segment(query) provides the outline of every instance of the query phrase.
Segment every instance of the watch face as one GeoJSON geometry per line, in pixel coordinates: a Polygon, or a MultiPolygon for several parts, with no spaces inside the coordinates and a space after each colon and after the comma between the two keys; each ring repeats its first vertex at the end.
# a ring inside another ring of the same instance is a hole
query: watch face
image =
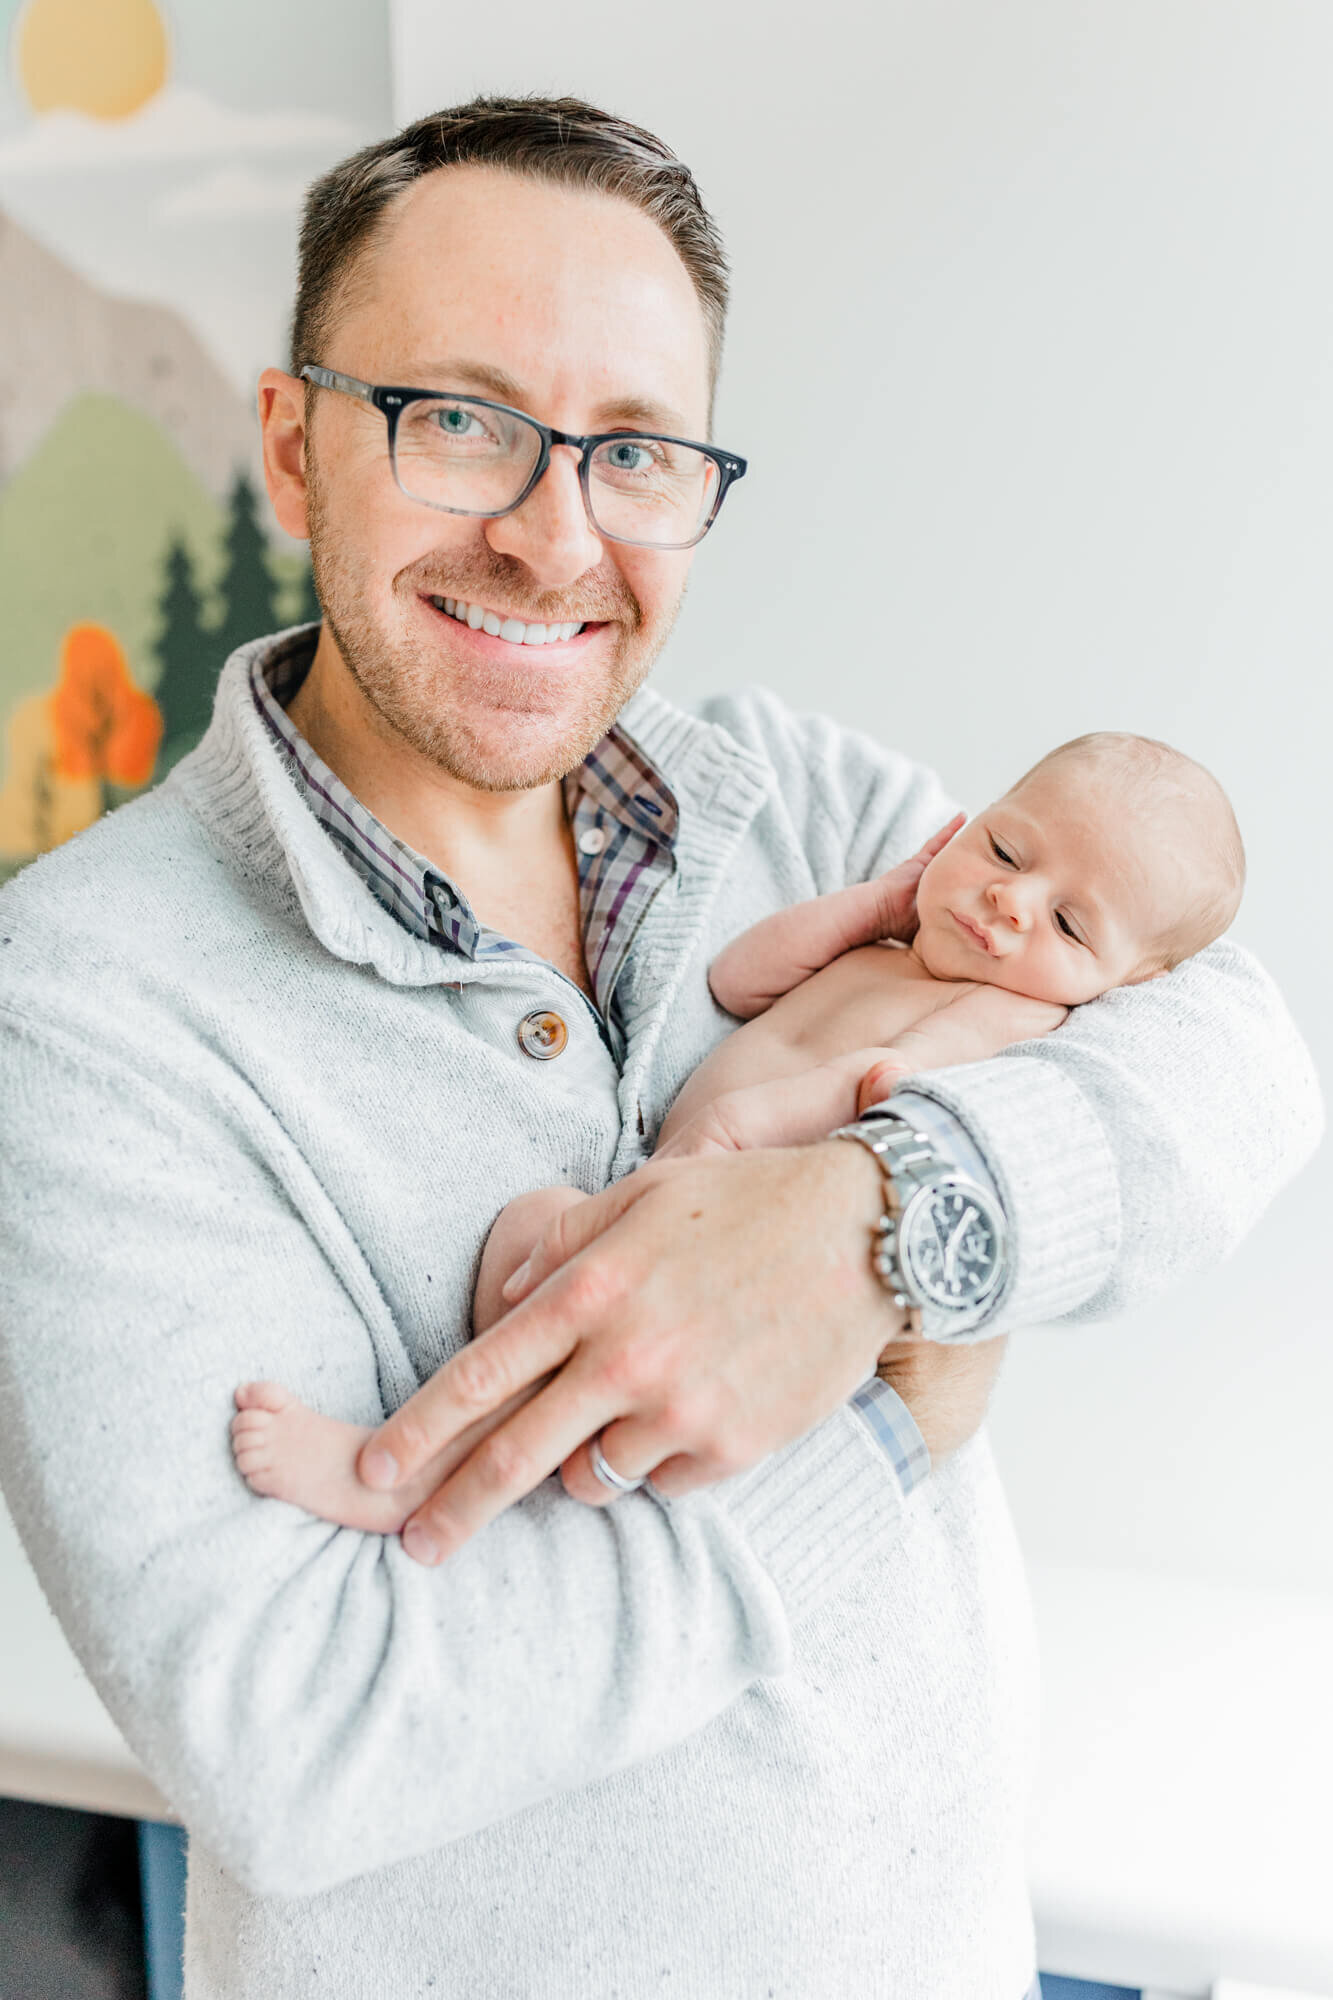
{"type": "Polygon", "coordinates": [[[980,1305],[997,1287],[1002,1272],[1003,1224],[993,1205],[975,1184],[962,1179],[942,1179],[911,1197],[898,1229],[898,1253],[904,1272],[921,1292],[923,1302],[957,1313],[980,1305]]]}

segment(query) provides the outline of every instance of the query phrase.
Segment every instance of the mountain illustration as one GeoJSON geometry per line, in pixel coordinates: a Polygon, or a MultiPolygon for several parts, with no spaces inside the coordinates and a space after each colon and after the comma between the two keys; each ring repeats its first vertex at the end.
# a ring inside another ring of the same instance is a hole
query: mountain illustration
{"type": "Polygon", "coordinates": [[[85,279],[0,212],[0,440],[0,485],[12,477],[73,395],[88,392],[110,395],[154,422],[209,493],[221,500],[238,467],[261,481],[257,419],[185,320],[169,308],[112,296],[85,279]]]}

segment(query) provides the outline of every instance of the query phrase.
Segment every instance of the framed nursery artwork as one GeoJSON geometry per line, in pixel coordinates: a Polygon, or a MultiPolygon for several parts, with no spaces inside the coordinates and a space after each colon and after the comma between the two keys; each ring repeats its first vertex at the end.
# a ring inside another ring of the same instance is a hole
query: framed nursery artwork
{"type": "Polygon", "coordinates": [[[391,125],[386,0],[331,8],[317,0],[230,0],[0,0],[0,605],[0,881],[166,774],[208,726],[218,670],[236,643],[318,614],[304,544],[288,539],[270,518],[261,477],[254,383],[262,366],[285,363],[300,201],[312,177],[391,125]]]}

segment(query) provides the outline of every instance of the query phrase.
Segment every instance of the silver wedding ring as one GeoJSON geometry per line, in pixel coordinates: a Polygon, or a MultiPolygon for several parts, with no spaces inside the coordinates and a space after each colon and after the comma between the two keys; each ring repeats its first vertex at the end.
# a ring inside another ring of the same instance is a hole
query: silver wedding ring
{"type": "Polygon", "coordinates": [[[644,1484],[644,1478],[629,1479],[616,1472],[608,1463],[601,1449],[601,1432],[592,1442],[590,1451],[592,1470],[601,1483],[610,1490],[619,1493],[635,1491],[644,1484]]]}

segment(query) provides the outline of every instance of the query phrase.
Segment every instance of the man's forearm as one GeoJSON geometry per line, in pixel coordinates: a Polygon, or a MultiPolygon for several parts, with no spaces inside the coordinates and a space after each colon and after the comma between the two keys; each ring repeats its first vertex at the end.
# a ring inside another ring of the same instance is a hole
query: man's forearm
{"type": "Polygon", "coordinates": [[[963,1338],[977,1340],[1033,1322],[1104,1317],[1133,1307],[1225,1256],[1311,1154],[1322,1130],[1322,1106],[1313,1064],[1275,985],[1249,953],[1223,940],[1163,978],[1080,1007],[1056,1033],[984,1062],[912,1075],[909,1092],[955,1118],[997,1187],[1008,1218],[1012,1250],[1011,1279],[985,1323],[963,1338]]]}
{"type": "Polygon", "coordinates": [[[395,1541],[343,1531],[248,1491],[232,1466],[226,1430],[236,1383],[270,1373],[329,1414],[363,1424],[381,1414],[381,1381],[410,1374],[388,1306],[364,1282],[356,1244],[324,1204],[317,1224],[300,1207],[325,1201],[291,1153],[258,1155],[242,1098],[234,1121],[36,1026],[0,1019],[0,1380],[0,1463],[13,1513],[43,1587],[109,1710],[152,1776],[232,1873],[258,1893],[313,1894],[355,1874],[427,1851],[536,1800],[659,1752],[705,1724],[756,1678],[784,1670],[792,1628],[899,1532],[900,1490],[845,1408],[717,1497],[679,1508],[640,1492],[606,1515],[576,1504],[550,1479],[436,1573],[417,1567],[395,1541]],[[852,1494],[867,1528],[856,1547],[830,1534],[828,1496],[852,1494]],[[115,1134],[119,1172],[81,1138],[89,1128],[115,1134]],[[78,1283],[68,1279],[70,1242],[80,1243],[78,1283]]]}

